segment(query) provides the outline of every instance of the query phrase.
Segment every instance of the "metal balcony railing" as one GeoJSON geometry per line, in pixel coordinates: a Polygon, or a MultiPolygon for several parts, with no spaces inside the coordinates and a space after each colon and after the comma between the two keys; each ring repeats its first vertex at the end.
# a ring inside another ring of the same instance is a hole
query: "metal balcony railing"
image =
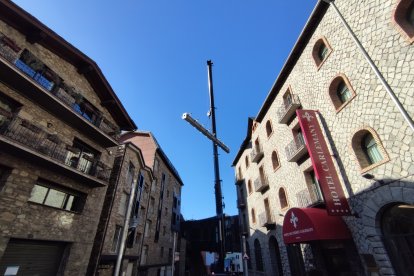
{"type": "Polygon", "coordinates": [[[289,100],[284,102],[279,108],[277,112],[278,119],[279,123],[286,124],[295,112],[301,105],[298,95],[292,94],[289,99],[289,100]]]}
{"type": "Polygon", "coordinates": [[[299,159],[305,154],[307,153],[307,149],[306,148],[304,139],[301,133],[299,133],[295,135],[293,140],[286,146],[285,150],[287,158],[289,162],[295,162],[299,159]]]}
{"type": "Polygon", "coordinates": [[[58,98],[60,102],[67,106],[74,111],[78,113],[85,119],[97,127],[102,131],[116,140],[118,140],[120,133],[119,128],[113,124],[102,115],[99,110],[92,105],[82,97],[82,93],[76,91],[76,89],[65,84],[63,80],[58,75],[48,68],[43,62],[32,55],[26,49],[25,52],[33,58],[32,65],[28,65],[19,55],[20,48],[16,44],[13,48],[9,45],[15,42],[0,33],[0,56],[6,60],[25,75],[29,77],[43,88],[44,90],[58,98]],[[9,41],[9,43],[5,43],[5,41],[9,41]]]}
{"type": "Polygon", "coordinates": [[[268,212],[263,212],[259,214],[259,222],[260,226],[264,227],[268,227],[275,224],[275,220],[273,216],[272,215],[267,213],[268,212]]]}
{"type": "Polygon", "coordinates": [[[38,126],[24,119],[15,116],[10,118],[4,119],[0,122],[0,135],[10,140],[50,158],[60,163],[73,168],[81,172],[105,181],[108,181],[111,173],[111,168],[102,163],[99,159],[90,155],[91,154],[82,153],[76,148],[62,142],[58,135],[48,133],[38,126]]]}
{"type": "Polygon", "coordinates": [[[237,201],[237,205],[239,209],[242,209],[246,207],[245,199],[243,199],[239,198],[237,201]]]}
{"type": "Polygon", "coordinates": [[[257,163],[261,160],[264,155],[263,149],[262,149],[261,145],[255,145],[252,149],[251,154],[250,152],[250,157],[252,161],[257,163]]]}
{"type": "Polygon", "coordinates": [[[255,191],[258,192],[262,192],[264,190],[269,187],[268,181],[266,177],[259,177],[254,181],[255,191]]]}
{"type": "Polygon", "coordinates": [[[323,203],[324,201],[320,188],[315,185],[311,185],[307,188],[302,190],[297,193],[296,196],[298,207],[305,208],[319,203],[323,203]]]}

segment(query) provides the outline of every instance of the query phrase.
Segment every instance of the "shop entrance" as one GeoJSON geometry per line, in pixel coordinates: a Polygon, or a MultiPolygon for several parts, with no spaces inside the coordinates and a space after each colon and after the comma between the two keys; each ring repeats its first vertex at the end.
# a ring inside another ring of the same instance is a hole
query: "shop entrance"
{"type": "Polygon", "coordinates": [[[348,240],[344,241],[320,241],[311,243],[311,248],[314,259],[314,267],[315,275],[327,275],[346,276],[363,275],[362,267],[360,262],[358,253],[352,240],[348,240]]]}

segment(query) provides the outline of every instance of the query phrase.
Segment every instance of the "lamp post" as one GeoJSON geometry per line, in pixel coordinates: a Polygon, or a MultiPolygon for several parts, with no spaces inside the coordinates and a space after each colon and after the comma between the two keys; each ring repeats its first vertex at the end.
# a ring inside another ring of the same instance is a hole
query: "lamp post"
{"type": "Polygon", "coordinates": [[[211,133],[206,129],[202,126],[187,113],[183,114],[182,118],[188,122],[213,142],[214,171],[215,179],[215,186],[214,184],[215,194],[216,210],[218,233],[219,240],[217,246],[218,251],[219,255],[219,269],[224,271],[225,238],[225,217],[223,211],[223,198],[221,188],[221,183],[219,170],[218,147],[219,145],[227,154],[230,151],[227,146],[217,139],[216,123],[215,118],[215,112],[214,97],[212,75],[212,66],[213,64],[211,60],[207,60],[208,72],[208,79],[210,100],[210,104],[209,117],[211,117],[212,127],[212,131],[211,133]]]}

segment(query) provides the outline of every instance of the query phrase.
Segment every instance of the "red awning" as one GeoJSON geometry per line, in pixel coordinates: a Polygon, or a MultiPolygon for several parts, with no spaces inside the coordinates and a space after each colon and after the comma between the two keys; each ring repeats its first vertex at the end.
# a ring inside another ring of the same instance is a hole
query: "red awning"
{"type": "Polygon", "coordinates": [[[351,233],[342,218],[337,216],[328,216],[326,209],[310,208],[292,208],[284,215],[283,230],[283,237],[285,244],[298,243],[316,240],[352,239],[351,233]]]}

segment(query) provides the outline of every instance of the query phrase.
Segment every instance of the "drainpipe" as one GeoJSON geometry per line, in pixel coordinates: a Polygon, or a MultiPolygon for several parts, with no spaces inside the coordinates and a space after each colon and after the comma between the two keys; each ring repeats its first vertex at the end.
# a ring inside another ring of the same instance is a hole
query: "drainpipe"
{"type": "Polygon", "coordinates": [[[392,100],[405,120],[414,133],[414,122],[402,105],[393,91],[377,67],[356,36],[340,12],[334,2],[334,0],[321,0],[331,5],[337,14],[339,18],[351,36],[357,46],[360,50],[362,54],[366,59],[370,66],[392,100]]]}
{"type": "MultiPolygon", "coordinates": [[[[127,235],[129,227],[130,217],[135,198],[136,188],[137,190],[138,180],[134,179],[132,184],[127,210],[125,216],[125,220],[124,222],[120,245],[118,249],[117,259],[115,268],[113,276],[118,276],[120,272],[123,257],[125,249],[125,245],[127,237],[127,235]]],[[[138,178],[141,183],[141,172],[138,177],[138,178]]]]}

